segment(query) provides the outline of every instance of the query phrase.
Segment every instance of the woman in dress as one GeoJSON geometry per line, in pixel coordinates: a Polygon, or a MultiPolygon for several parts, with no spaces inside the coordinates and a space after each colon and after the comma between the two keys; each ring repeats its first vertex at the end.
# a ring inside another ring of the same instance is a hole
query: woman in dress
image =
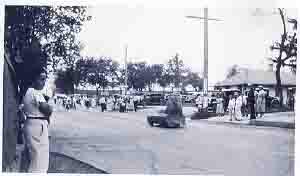
{"type": "Polygon", "coordinates": [[[221,117],[222,116],[224,115],[224,106],[223,101],[224,101],[220,93],[219,95],[218,93],[217,97],[216,101],[217,99],[217,105],[216,112],[217,116],[221,117]]]}

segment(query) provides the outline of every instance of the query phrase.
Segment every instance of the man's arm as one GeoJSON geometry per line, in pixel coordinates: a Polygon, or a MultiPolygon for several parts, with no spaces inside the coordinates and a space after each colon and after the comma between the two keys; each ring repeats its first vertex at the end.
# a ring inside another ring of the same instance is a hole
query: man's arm
{"type": "Polygon", "coordinates": [[[39,105],[39,109],[44,115],[48,117],[51,116],[51,115],[53,111],[52,105],[51,107],[48,103],[44,102],[40,102],[39,105]]]}

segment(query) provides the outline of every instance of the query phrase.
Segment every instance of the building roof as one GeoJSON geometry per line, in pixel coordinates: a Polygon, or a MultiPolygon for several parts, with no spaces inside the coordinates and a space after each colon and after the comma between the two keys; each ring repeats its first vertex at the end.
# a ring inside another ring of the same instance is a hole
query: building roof
{"type": "MultiPolygon", "coordinates": [[[[216,83],[216,86],[230,86],[247,84],[266,85],[276,85],[276,79],[275,72],[271,71],[260,70],[248,69],[242,69],[237,74],[230,78],[224,80],[220,82],[216,83]]],[[[293,73],[282,72],[281,75],[281,80],[282,86],[296,86],[296,75],[292,74],[293,73]]]]}

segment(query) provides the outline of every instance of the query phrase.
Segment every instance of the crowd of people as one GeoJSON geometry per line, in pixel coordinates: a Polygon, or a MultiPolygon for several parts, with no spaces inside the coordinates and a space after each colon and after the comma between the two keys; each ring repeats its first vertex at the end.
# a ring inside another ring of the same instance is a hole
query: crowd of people
{"type": "Polygon", "coordinates": [[[102,112],[107,111],[117,111],[122,112],[133,111],[137,111],[138,107],[138,105],[142,103],[141,101],[142,101],[139,96],[122,96],[112,95],[108,96],[90,97],[83,95],[76,96],[72,95],[68,96],[62,96],[64,97],[56,96],[54,98],[54,105],[62,107],[67,110],[73,109],[77,109],[78,107],[83,108],[89,109],[92,108],[100,108],[102,112]]]}
{"type": "MultiPolygon", "coordinates": [[[[215,98],[215,103],[216,105],[215,110],[217,116],[221,117],[228,113],[231,121],[234,120],[242,120],[250,115],[250,119],[254,119],[257,117],[262,117],[266,111],[266,103],[267,93],[265,89],[261,86],[256,87],[252,86],[248,92],[243,94],[237,90],[232,92],[232,94],[226,95],[223,91],[218,92],[215,98]]],[[[198,108],[199,112],[207,112],[209,107],[210,99],[207,94],[200,94],[196,99],[196,104],[198,108]]]]}

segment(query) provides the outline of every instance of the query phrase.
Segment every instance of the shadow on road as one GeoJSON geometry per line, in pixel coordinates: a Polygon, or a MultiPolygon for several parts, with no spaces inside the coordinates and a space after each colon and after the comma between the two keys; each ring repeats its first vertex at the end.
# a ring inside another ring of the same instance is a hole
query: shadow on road
{"type": "Polygon", "coordinates": [[[100,169],[95,168],[95,167],[83,162],[73,158],[59,153],[51,152],[50,155],[50,161],[48,173],[69,173],[84,174],[88,173],[89,174],[108,174],[108,173],[100,169]]]}

